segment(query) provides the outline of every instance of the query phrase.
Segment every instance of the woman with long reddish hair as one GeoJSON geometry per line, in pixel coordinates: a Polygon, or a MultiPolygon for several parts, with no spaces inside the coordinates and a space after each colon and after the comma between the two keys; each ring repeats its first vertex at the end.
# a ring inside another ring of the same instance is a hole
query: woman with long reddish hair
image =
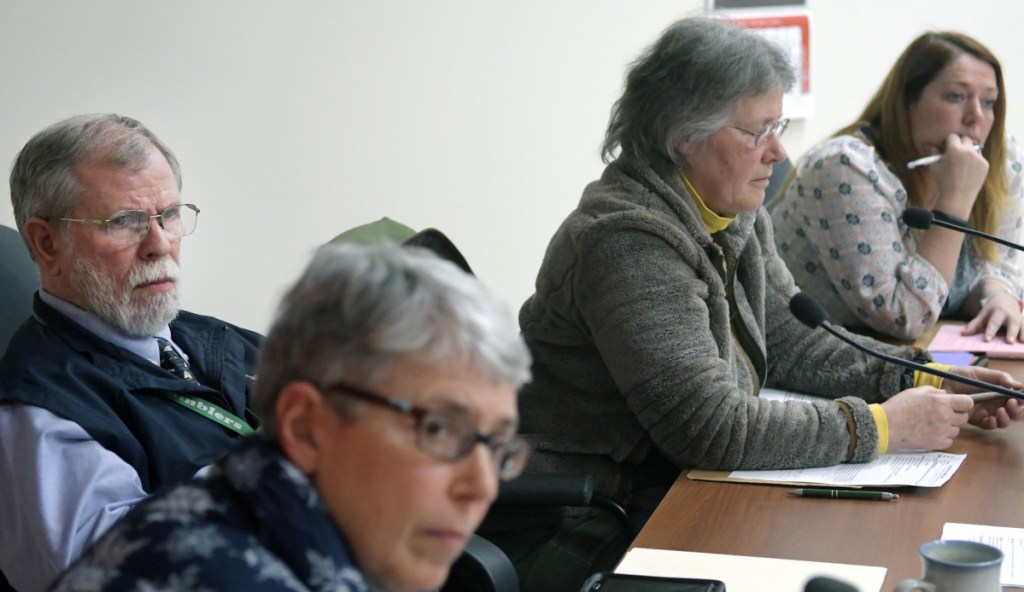
{"type": "Polygon", "coordinates": [[[862,114],[855,121],[809,151],[796,166],[795,176],[773,210],[776,244],[799,286],[823,302],[834,322],[866,328],[901,339],[915,339],[944,317],[967,319],[965,334],[982,334],[990,340],[1002,329],[1009,343],[1022,339],[1021,278],[1016,251],[934,225],[923,231],[910,229],[902,220],[903,211],[910,206],[931,209],[936,216],[1020,243],[1023,153],[1005,131],[1006,100],[1002,68],[993,53],[968,35],[952,32],[929,32],[914,40],[901,55],[862,114]],[[911,168],[908,163],[931,155],[942,155],[936,163],[911,168]]]}

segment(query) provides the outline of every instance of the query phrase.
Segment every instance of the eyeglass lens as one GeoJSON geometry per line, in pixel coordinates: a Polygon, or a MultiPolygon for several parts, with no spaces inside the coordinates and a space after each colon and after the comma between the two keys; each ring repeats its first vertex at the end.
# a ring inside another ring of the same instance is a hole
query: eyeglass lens
{"type": "Polygon", "coordinates": [[[773,134],[778,137],[781,137],[787,128],[789,123],[789,119],[781,119],[774,122],[766,124],[755,136],[755,146],[759,146],[769,137],[773,134]]]}
{"type": "Polygon", "coordinates": [[[501,479],[506,480],[514,478],[522,472],[529,453],[529,446],[519,438],[513,438],[507,442],[499,441],[494,438],[480,435],[468,419],[448,412],[427,411],[419,419],[417,426],[417,442],[421,450],[437,458],[453,461],[466,457],[478,443],[484,443],[490,449],[501,479]]]}
{"type": "Polygon", "coordinates": [[[198,210],[193,204],[181,204],[164,209],[159,215],[151,215],[147,212],[140,210],[129,210],[117,213],[109,219],[108,231],[120,238],[130,239],[145,234],[149,231],[152,219],[156,218],[161,227],[169,235],[173,237],[181,237],[191,234],[197,226],[198,210]]]}
{"type": "Polygon", "coordinates": [[[481,435],[472,422],[465,414],[453,409],[431,409],[415,405],[408,401],[385,396],[348,384],[340,382],[320,389],[325,392],[336,390],[370,403],[413,416],[415,420],[416,445],[421,452],[440,460],[454,462],[467,457],[478,443],[484,443],[489,449],[500,479],[511,480],[522,472],[530,455],[530,443],[519,437],[511,436],[481,435]]]}

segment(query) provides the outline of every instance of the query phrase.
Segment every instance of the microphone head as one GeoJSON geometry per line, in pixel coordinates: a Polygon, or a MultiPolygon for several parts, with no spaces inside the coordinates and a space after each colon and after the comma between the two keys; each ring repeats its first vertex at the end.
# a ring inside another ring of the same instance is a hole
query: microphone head
{"type": "Polygon", "coordinates": [[[842,581],[822,576],[817,576],[808,581],[803,592],[858,592],[858,589],[842,581]]]}
{"type": "Polygon", "coordinates": [[[811,328],[816,328],[826,321],[827,317],[826,311],[814,297],[804,292],[798,292],[790,299],[789,308],[792,314],[801,322],[811,328]]]}
{"type": "Polygon", "coordinates": [[[907,226],[917,229],[927,229],[931,226],[934,216],[930,210],[918,207],[909,207],[902,213],[902,219],[907,226]]]}

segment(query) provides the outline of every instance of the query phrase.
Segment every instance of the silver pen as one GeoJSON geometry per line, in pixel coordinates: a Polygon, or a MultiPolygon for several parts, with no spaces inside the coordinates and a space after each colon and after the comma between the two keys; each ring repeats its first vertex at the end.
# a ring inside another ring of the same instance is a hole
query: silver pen
{"type": "MultiPolygon", "coordinates": [[[[920,158],[907,163],[907,169],[913,169],[922,166],[926,166],[937,162],[942,159],[943,154],[937,154],[920,158]]],[[[982,148],[980,144],[973,147],[976,152],[980,152],[982,148]]]]}
{"type": "Polygon", "coordinates": [[[1001,393],[990,391],[975,393],[969,395],[974,402],[985,401],[990,400],[1002,397],[1007,399],[1007,395],[1001,393]]]}

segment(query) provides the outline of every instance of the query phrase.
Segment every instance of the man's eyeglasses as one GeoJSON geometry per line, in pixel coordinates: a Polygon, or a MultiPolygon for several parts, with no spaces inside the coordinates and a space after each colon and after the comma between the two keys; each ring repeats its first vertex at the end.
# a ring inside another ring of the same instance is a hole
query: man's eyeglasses
{"type": "Polygon", "coordinates": [[[416,444],[421,451],[436,459],[453,462],[467,457],[478,443],[484,443],[491,452],[500,479],[504,481],[511,480],[520,475],[525,467],[531,452],[529,443],[521,437],[486,436],[479,433],[466,416],[454,410],[438,410],[426,408],[405,400],[384,396],[343,383],[334,383],[326,387],[319,387],[322,392],[342,391],[358,399],[413,416],[416,421],[416,444]]]}
{"type": "Polygon", "coordinates": [[[182,237],[190,234],[196,229],[199,208],[193,204],[179,204],[167,208],[158,214],[152,215],[143,210],[123,210],[115,212],[107,219],[60,218],[61,221],[93,224],[102,227],[108,236],[117,241],[126,244],[137,242],[147,235],[151,228],[152,220],[156,219],[161,228],[171,237],[182,237]]]}
{"type": "Polygon", "coordinates": [[[733,125],[729,126],[754,138],[754,146],[758,147],[768,138],[772,135],[779,137],[783,135],[790,121],[787,117],[776,121],[767,123],[757,132],[752,132],[733,125]]]}

